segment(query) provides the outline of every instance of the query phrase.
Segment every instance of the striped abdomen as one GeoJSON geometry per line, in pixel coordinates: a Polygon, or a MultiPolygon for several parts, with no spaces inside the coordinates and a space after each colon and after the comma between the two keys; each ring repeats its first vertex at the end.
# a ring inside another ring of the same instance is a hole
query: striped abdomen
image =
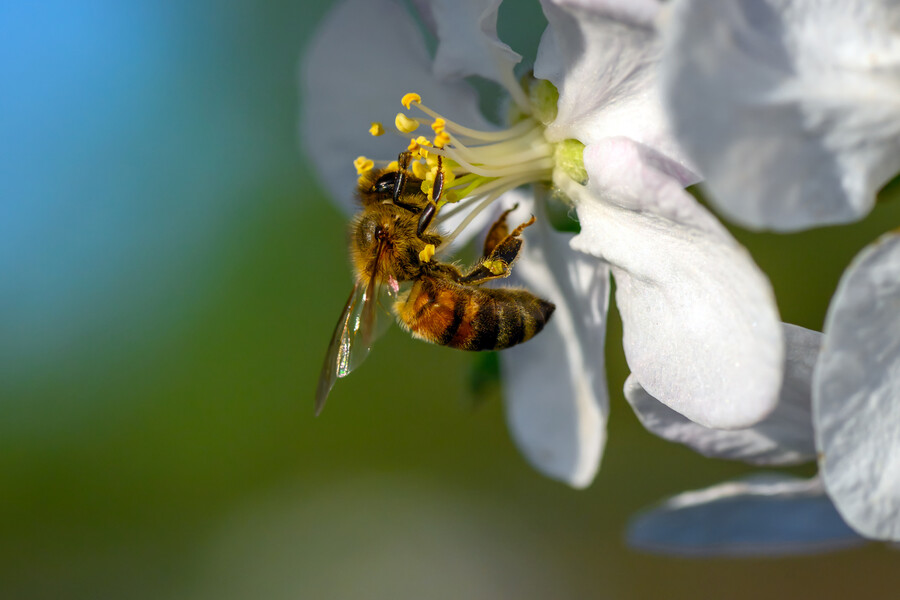
{"type": "Polygon", "coordinates": [[[524,290],[499,288],[495,289],[464,286],[445,279],[427,277],[418,280],[414,283],[406,300],[398,302],[395,308],[400,321],[414,336],[429,342],[465,350],[499,350],[524,342],[540,332],[555,309],[554,305],[524,290]]]}

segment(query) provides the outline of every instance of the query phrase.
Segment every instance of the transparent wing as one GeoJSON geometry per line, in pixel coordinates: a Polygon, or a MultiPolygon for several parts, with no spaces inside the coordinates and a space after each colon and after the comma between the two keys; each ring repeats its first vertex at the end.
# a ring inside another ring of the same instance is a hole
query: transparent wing
{"type": "Polygon", "coordinates": [[[354,287],[339,319],[328,348],[321,372],[317,390],[315,407],[316,415],[320,413],[337,378],[346,376],[364,361],[376,339],[386,331],[392,321],[389,312],[390,302],[397,294],[396,285],[382,285],[380,278],[372,278],[366,286],[357,283],[354,287]]]}

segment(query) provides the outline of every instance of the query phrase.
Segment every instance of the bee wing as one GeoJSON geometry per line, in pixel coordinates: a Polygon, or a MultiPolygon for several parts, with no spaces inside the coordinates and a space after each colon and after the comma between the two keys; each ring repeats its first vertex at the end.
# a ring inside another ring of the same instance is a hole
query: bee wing
{"type": "Polygon", "coordinates": [[[392,320],[375,308],[377,304],[387,310],[381,300],[395,295],[394,287],[382,285],[372,277],[367,285],[357,283],[354,287],[339,319],[330,342],[322,368],[316,394],[315,413],[319,414],[324,406],[327,397],[337,378],[346,376],[364,361],[376,339],[385,332],[392,320]]]}
{"type": "MultiPolygon", "coordinates": [[[[374,341],[386,331],[392,319],[386,319],[376,311],[376,305],[381,307],[383,311],[390,315],[390,304],[396,296],[398,291],[398,284],[392,278],[390,284],[386,285],[383,277],[379,274],[370,277],[363,296],[363,302],[361,308],[360,335],[362,339],[362,346],[370,349],[374,341]]],[[[376,252],[376,266],[383,258],[383,254],[386,248],[383,242],[378,245],[376,252]]],[[[378,269],[374,269],[377,274],[378,269]]]]}

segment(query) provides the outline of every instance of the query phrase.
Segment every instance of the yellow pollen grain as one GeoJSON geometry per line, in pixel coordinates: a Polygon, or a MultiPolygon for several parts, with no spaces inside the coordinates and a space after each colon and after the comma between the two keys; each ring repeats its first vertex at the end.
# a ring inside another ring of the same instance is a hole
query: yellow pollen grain
{"type": "Polygon", "coordinates": [[[419,252],[419,257],[421,262],[429,262],[435,253],[435,246],[431,244],[427,244],[423,250],[419,252]]]}
{"type": "Polygon", "coordinates": [[[448,144],[449,144],[451,140],[449,135],[445,131],[441,131],[435,136],[434,143],[434,147],[442,148],[448,144]]]}
{"type": "Polygon", "coordinates": [[[495,275],[499,275],[503,273],[506,267],[505,263],[501,260],[485,260],[483,264],[491,273],[495,275]]]}
{"type": "Polygon", "coordinates": [[[420,179],[424,179],[426,177],[427,173],[425,166],[421,162],[417,161],[411,164],[411,169],[414,176],[420,179]]]}
{"type": "Polygon", "coordinates": [[[409,117],[403,113],[398,113],[395,118],[395,127],[402,133],[410,133],[416,130],[419,126],[419,122],[416,120],[409,117]]]}
{"type": "Polygon", "coordinates": [[[447,204],[451,204],[459,201],[460,198],[455,190],[446,190],[442,193],[440,202],[438,204],[439,208],[447,204]]]}
{"type": "Polygon", "coordinates": [[[358,175],[361,175],[371,170],[374,166],[373,160],[369,159],[364,156],[358,156],[353,162],[354,166],[356,169],[358,175]]]}
{"type": "Polygon", "coordinates": [[[423,136],[419,136],[411,141],[408,150],[417,153],[419,157],[424,158],[427,160],[430,154],[425,148],[433,145],[430,140],[423,136]]]}
{"type": "Polygon", "coordinates": [[[421,98],[419,94],[412,92],[404,95],[401,100],[402,105],[406,108],[410,110],[412,102],[421,103],[421,98]]]}
{"type": "Polygon", "coordinates": [[[372,122],[368,132],[375,137],[383,135],[385,132],[383,126],[380,122],[372,122]]]}

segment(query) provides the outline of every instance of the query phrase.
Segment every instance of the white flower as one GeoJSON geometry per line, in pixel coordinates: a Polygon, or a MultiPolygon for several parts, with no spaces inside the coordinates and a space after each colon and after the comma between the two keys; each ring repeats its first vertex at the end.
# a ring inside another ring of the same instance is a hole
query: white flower
{"type": "Polygon", "coordinates": [[[729,218],[747,227],[787,231],[862,219],[872,208],[877,190],[900,169],[900,3],[889,0],[674,0],[665,22],[666,49],[662,65],[663,96],[677,137],[706,179],[712,201],[729,218]]]}
{"type": "MultiPolygon", "coordinates": [[[[751,428],[734,431],[716,431],[690,422],[658,402],[629,379],[625,394],[646,427],[663,438],[683,443],[708,456],[740,460],[759,465],[788,465],[818,459],[820,476],[825,487],[818,486],[820,496],[828,495],[842,517],[862,537],[900,541],[900,233],[890,233],[862,251],[847,269],[832,300],[822,334],[786,325],[787,355],[785,381],[779,404],[769,417],[751,428]]],[[[641,525],[644,538],[666,535],[664,531],[653,532],[654,516],[641,525]]],[[[671,514],[663,519],[666,523],[683,518],[671,514]]],[[[664,543],[673,549],[678,545],[674,537],[664,543]]],[[[791,535],[798,542],[800,533],[795,529],[791,535]]],[[[693,508],[693,514],[700,513],[699,505],[693,508]]],[[[718,503],[709,510],[722,510],[718,503]]]]}
{"type": "Polygon", "coordinates": [[[681,493],[638,515],[629,523],[627,539],[630,546],[655,553],[697,556],[771,556],[823,552],[861,545],[866,541],[848,527],[826,495],[820,478],[800,479],[776,473],[765,473],[723,483],[704,489],[681,493]]]}
{"type": "MultiPolygon", "coordinates": [[[[346,0],[323,22],[306,58],[303,80],[303,135],[310,153],[337,202],[351,210],[356,177],[349,164],[357,154],[391,160],[407,143],[363,134],[373,121],[392,121],[400,95],[415,90],[422,98],[417,107],[433,121],[444,117],[450,141],[440,150],[445,168],[473,186],[458,206],[474,207],[467,219],[502,194],[504,204],[519,200],[519,215],[536,214],[538,223],[526,231],[524,250],[512,274],[531,291],[556,303],[557,309],[544,331],[532,340],[501,353],[508,420],[515,440],[538,470],[576,486],[586,486],[595,475],[605,441],[608,402],[603,351],[611,273],[617,280],[617,300],[623,319],[625,353],[635,381],[674,410],[707,427],[750,427],[774,409],[782,377],[784,344],[770,285],[744,249],[682,187],[696,179],[665,127],[655,85],[655,68],[661,48],[652,24],[660,5],[655,0],[570,2],[545,0],[541,3],[548,21],[534,64],[536,83],[523,90],[512,70],[521,57],[496,38],[497,0],[417,2],[438,40],[434,58],[429,56],[417,25],[406,10],[387,0],[346,0]],[[508,91],[519,121],[508,130],[498,130],[479,114],[477,97],[463,78],[472,74],[495,81],[508,91]],[[576,237],[553,230],[545,213],[549,184],[575,207],[582,231],[576,237]],[[515,188],[525,183],[534,184],[528,192],[515,188]]],[[[459,215],[442,223],[471,234],[475,226],[459,227],[459,215]]],[[[441,215],[459,210],[448,204],[441,215]]]]}
{"type": "Polygon", "coordinates": [[[848,523],[864,536],[877,539],[900,541],[900,234],[892,233],[884,236],[861,252],[844,274],[830,305],[824,328],[825,337],[813,380],[813,410],[820,471],[829,494],[848,523]]]}

